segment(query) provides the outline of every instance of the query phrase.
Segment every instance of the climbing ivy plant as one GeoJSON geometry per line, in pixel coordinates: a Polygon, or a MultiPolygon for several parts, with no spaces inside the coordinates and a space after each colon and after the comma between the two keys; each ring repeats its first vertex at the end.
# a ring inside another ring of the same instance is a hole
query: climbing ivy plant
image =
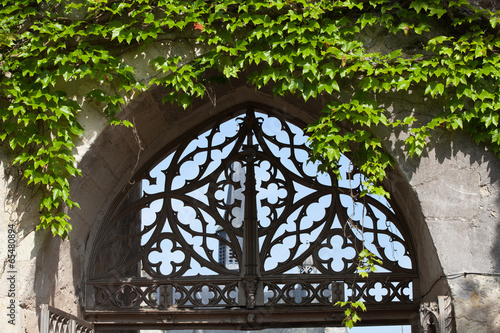
{"type": "Polygon", "coordinates": [[[357,166],[367,176],[366,191],[378,194],[387,194],[380,185],[393,161],[373,132],[374,127],[400,128],[410,133],[405,141],[407,155],[421,155],[435,128],[468,132],[476,143],[486,145],[500,157],[500,133],[498,128],[500,103],[500,66],[498,28],[499,17],[495,12],[470,5],[468,1],[311,0],[226,0],[216,1],[142,0],[118,1],[108,0],[48,1],[26,0],[12,1],[0,0],[0,139],[27,182],[43,190],[39,228],[50,229],[53,234],[66,238],[72,229],[63,207],[79,207],[70,197],[70,177],[82,176],[75,159],[76,141],[85,132],[77,117],[85,103],[68,94],[66,87],[77,82],[96,82],[84,100],[102,104],[104,114],[115,124],[132,125],[116,118],[128,94],[159,84],[167,88],[167,99],[187,107],[193,99],[205,96],[214,71],[227,80],[244,75],[255,88],[270,87],[277,96],[293,95],[304,100],[321,97],[326,101],[322,116],[308,128],[312,150],[311,159],[321,161],[322,168],[336,171],[341,154],[349,154],[357,166]],[[200,52],[191,61],[175,56],[158,57],[150,62],[151,70],[157,72],[147,80],[140,80],[133,65],[123,61],[123,52],[141,52],[164,37],[189,40],[200,52]],[[395,122],[380,101],[380,96],[420,88],[427,98],[440,101],[442,108],[431,120],[417,114],[395,122]],[[384,52],[371,52],[366,43],[366,34],[374,31],[401,40],[418,36],[419,44],[412,51],[402,48],[389,49],[384,52]]]}

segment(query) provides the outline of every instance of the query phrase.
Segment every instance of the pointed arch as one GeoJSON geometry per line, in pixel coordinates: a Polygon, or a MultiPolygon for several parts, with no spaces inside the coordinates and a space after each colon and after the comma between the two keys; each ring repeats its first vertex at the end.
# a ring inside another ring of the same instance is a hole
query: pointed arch
{"type": "Polygon", "coordinates": [[[362,175],[343,156],[345,179],[339,182],[333,174],[316,175],[316,166],[307,163],[308,149],[302,123],[275,109],[254,103],[245,103],[220,114],[213,121],[194,128],[159,152],[137,172],[131,185],[117,197],[105,217],[92,251],[87,284],[86,312],[98,323],[133,326],[138,319],[148,327],[225,327],[246,328],[315,324],[339,325],[343,317],[341,309],[333,306],[338,301],[363,299],[370,310],[365,321],[376,323],[382,311],[391,310],[392,322],[408,322],[419,307],[413,300],[418,286],[418,266],[407,226],[392,201],[372,196],[360,197],[362,175]],[[364,246],[383,260],[377,271],[364,280],[357,276],[357,261],[364,246]]]}

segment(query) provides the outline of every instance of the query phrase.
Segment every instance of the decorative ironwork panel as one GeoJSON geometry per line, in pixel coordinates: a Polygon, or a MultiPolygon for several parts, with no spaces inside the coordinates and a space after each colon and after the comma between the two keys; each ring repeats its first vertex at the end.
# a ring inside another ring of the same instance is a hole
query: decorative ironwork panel
{"type": "Polygon", "coordinates": [[[317,172],[317,165],[307,162],[309,150],[306,136],[300,128],[284,118],[280,113],[251,105],[219,119],[209,130],[196,131],[168,149],[157,164],[141,172],[124,196],[117,199],[107,216],[94,249],[91,262],[87,308],[92,309],[246,308],[251,309],[256,307],[331,306],[338,300],[361,299],[370,304],[411,303],[417,271],[409,238],[395,208],[386,198],[368,195],[361,197],[363,177],[344,155],[341,160],[343,177],[340,181],[334,174],[317,172]],[[356,280],[359,252],[366,247],[383,261],[368,279],[356,280]]]}
{"type": "Polygon", "coordinates": [[[264,282],[264,305],[274,306],[279,304],[298,305],[306,305],[313,304],[330,305],[334,304],[338,301],[344,301],[344,285],[342,282],[338,283],[334,282],[314,283],[297,283],[277,284],[268,282],[264,282]]]}
{"type": "Polygon", "coordinates": [[[238,305],[238,283],[221,284],[207,283],[185,283],[161,284],[155,284],[144,286],[129,284],[119,284],[95,285],[95,304],[97,308],[128,308],[132,309],[137,308],[166,308],[171,306],[178,307],[192,307],[196,308],[217,306],[230,307],[238,305]]]}
{"type": "Polygon", "coordinates": [[[354,299],[360,299],[369,304],[379,303],[384,304],[392,302],[411,303],[412,301],[412,280],[410,279],[403,280],[395,279],[382,279],[375,277],[373,279],[357,281],[348,281],[348,290],[347,294],[354,299]]]}

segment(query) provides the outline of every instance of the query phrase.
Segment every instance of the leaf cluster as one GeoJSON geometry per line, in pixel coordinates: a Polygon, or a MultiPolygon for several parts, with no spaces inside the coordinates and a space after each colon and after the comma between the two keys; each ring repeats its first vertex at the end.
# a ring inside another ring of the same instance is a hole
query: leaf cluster
{"type": "Polygon", "coordinates": [[[364,303],[362,301],[358,300],[359,301],[339,301],[335,303],[335,306],[344,307],[346,307],[344,314],[345,316],[342,322],[342,324],[349,328],[352,328],[357,322],[361,321],[361,317],[359,316],[357,312],[358,308],[362,310],[362,311],[366,311],[366,307],[364,303]]]}
{"type": "Polygon", "coordinates": [[[376,272],[376,265],[380,265],[382,264],[382,260],[377,257],[376,255],[365,248],[358,255],[358,273],[361,277],[365,278],[369,276],[370,273],[376,272]]]}
{"type": "Polygon", "coordinates": [[[16,1],[0,0],[0,139],[15,155],[13,162],[22,167],[27,182],[41,187],[45,193],[40,203],[41,221],[39,228],[49,228],[56,235],[66,238],[71,230],[68,216],[61,207],[79,207],[70,197],[69,178],[81,175],[74,157],[77,138],[84,133],[77,117],[83,105],[65,91],[67,85],[87,80],[96,83],[96,88],[86,93],[86,100],[102,105],[103,113],[114,123],[120,123],[115,117],[125,103],[126,93],[147,89],[152,85],[165,86],[169,92],[165,99],[187,107],[194,98],[204,98],[214,70],[227,79],[236,78],[249,71],[248,83],[258,88],[270,87],[277,96],[293,95],[305,101],[322,96],[327,101],[322,117],[309,127],[312,160],[320,160],[324,169],[337,171],[341,154],[348,154],[366,178],[365,190],[377,194],[387,194],[380,184],[393,161],[372,132],[378,126],[408,130],[411,135],[405,140],[408,156],[421,155],[435,128],[467,131],[477,144],[486,144],[500,157],[499,106],[500,101],[498,15],[491,11],[475,8],[466,1],[415,0],[411,1],[365,0],[325,1],[303,0],[224,0],[220,1],[134,0],[123,2],[109,0],[49,1],[26,0],[16,1]],[[136,67],[123,61],[122,53],[126,51],[142,52],[164,38],[185,39],[203,51],[190,61],[176,55],[154,58],[149,64],[156,73],[149,81],[139,80],[136,67]],[[418,114],[395,122],[381,105],[380,96],[409,91],[422,86],[425,97],[442,102],[442,111],[430,120],[421,120],[418,114]],[[421,43],[417,52],[397,48],[387,53],[369,52],[362,37],[374,29],[397,40],[419,35],[421,43]]]}

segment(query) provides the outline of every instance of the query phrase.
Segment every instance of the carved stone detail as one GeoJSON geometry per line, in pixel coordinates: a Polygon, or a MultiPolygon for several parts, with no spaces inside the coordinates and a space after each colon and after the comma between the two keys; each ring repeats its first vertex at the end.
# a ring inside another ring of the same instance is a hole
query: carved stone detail
{"type": "Polygon", "coordinates": [[[420,311],[420,333],[450,333],[454,332],[453,325],[452,303],[450,296],[438,296],[438,302],[425,302],[421,304],[420,311]]]}
{"type": "Polygon", "coordinates": [[[251,309],[255,308],[256,302],[257,281],[256,279],[246,279],[248,280],[244,280],[245,293],[246,299],[246,307],[250,309],[251,309]]]}
{"type": "Polygon", "coordinates": [[[453,333],[453,320],[452,307],[451,296],[438,296],[438,303],[440,314],[440,328],[441,328],[440,332],[445,333],[453,333]]]}
{"type": "Polygon", "coordinates": [[[247,322],[250,323],[255,323],[256,321],[256,315],[253,313],[249,313],[251,314],[248,314],[247,318],[247,322]]]}
{"type": "Polygon", "coordinates": [[[438,306],[436,302],[425,302],[421,304],[420,311],[420,315],[421,333],[439,333],[439,313],[438,306]]]}

